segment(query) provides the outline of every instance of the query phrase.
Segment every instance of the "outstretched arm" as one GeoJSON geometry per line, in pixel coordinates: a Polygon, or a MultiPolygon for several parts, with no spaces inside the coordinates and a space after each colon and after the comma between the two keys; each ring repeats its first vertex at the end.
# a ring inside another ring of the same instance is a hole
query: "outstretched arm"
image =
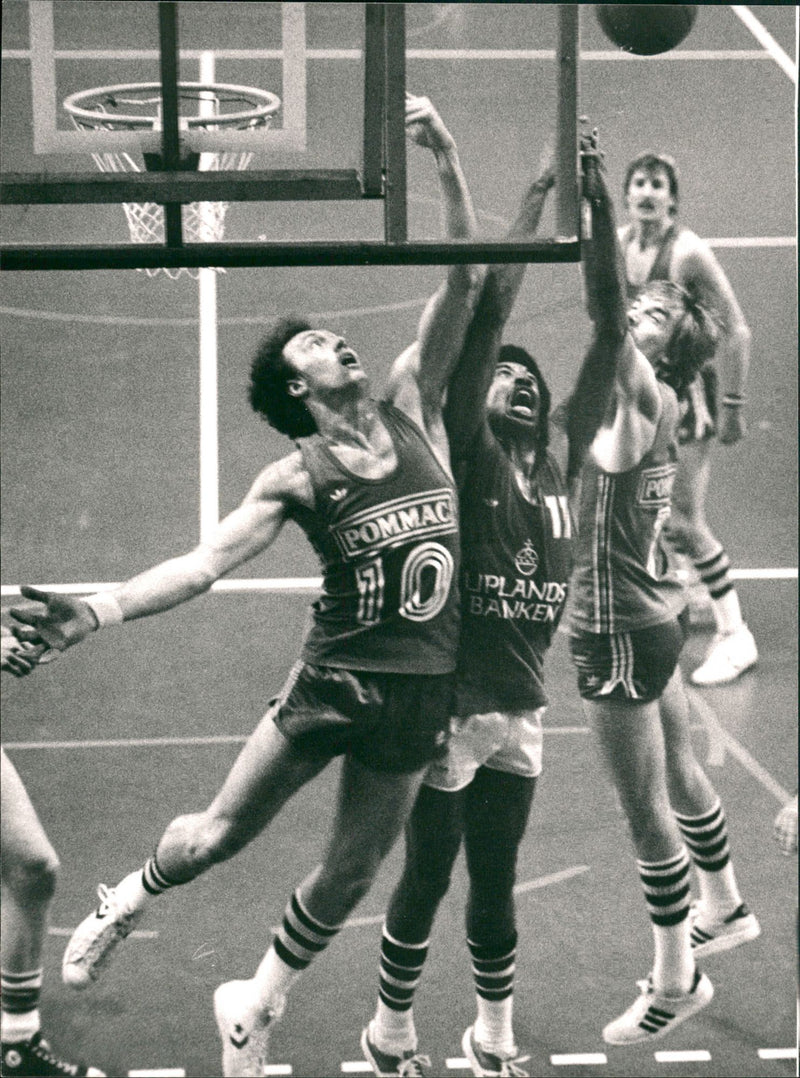
{"type": "Polygon", "coordinates": [[[654,371],[635,346],[628,331],[626,290],[622,258],[617,239],[612,202],[606,185],[596,131],[590,136],[581,136],[581,159],[583,179],[583,196],[589,203],[591,214],[591,237],[583,241],[584,276],[588,311],[593,323],[593,336],[567,404],[567,433],[569,441],[568,479],[577,477],[586,452],[602,427],[607,427],[612,437],[607,441],[603,464],[611,472],[635,465],[652,442],[660,406],[660,397],[654,371]]]}
{"type": "MultiPolygon", "coordinates": [[[[440,415],[445,387],[458,354],[485,272],[484,267],[467,264],[456,264],[448,268],[446,279],[427,303],[419,323],[416,344],[404,352],[394,364],[390,378],[390,396],[398,405],[413,414],[414,396],[420,397],[426,427],[440,415]]],[[[433,152],[438,174],[447,234],[450,239],[466,239],[476,234],[477,226],[472,202],[453,138],[428,98],[407,94],[406,121],[409,138],[433,152]]]]}
{"type": "Polygon", "coordinates": [[[21,589],[23,596],[45,606],[13,608],[10,613],[19,622],[34,629],[49,646],[63,650],[79,642],[98,628],[152,615],[170,609],[207,591],[217,579],[265,549],[274,541],[284,523],[289,497],[308,498],[305,486],[306,475],[301,465],[300,454],[296,453],[270,466],[263,471],[240,506],[220,522],[211,537],[186,554],[166,561],[113,588],[84,600],[27,586],[21,589]]]}
{"type": "MultiPolygon", "coordinates": [[[[494,372],[504,330],[520,288],[527,267],[525,263],[490,265],[468,328],[461,353],[449,382],[445,415],[445,422],[454,458],[462,454],[471,443],[485,416],[485,400],[494,372]]],[[[526,190],[518,215],[508,233],[508,238],[523,242],[535,236],[548,192],[555,182],[555,175],[548,151],[541,174],[526,190]]]]}

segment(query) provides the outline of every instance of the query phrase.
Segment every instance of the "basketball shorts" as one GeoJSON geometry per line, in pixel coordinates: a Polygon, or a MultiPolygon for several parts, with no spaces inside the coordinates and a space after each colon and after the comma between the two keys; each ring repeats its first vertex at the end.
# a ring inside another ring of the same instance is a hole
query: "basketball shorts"
{"type": "Polygon", "coordinates": [[[280,696],[271,706],[272,717],[281,732],[301,751],[329,757],[348,753],[373,770],[397,773],[416,771],[442,756],[446,749],[454,700],[454,675],[423,675],[360,671],[313,665],[301,661],[295,665],[280,696]]]}
{"type": "Polygon", "coordinates": [[[715,367],[707,363],[700,371],[691,385],[680,399],[680,418],[677,433],[679,445],[706,441],[715,436],[718,412],[718,379],[715,367]]]}
{"type": "Polygon", "coordinates": [[[579,692],[582,698],[589,700],[623,700],[639,702],[652,702],[660,697],[674,673],[684,641],[684,630],[677,618],[667,622],[637,630],[608,634],[576,633],[570,637],[570,649],[577,671],[579,692]]]}
{"type": "Polygon", "coordinates": [[[480,766],[525,777],[537,777],[542,771],[542,721],[546,707],[536,709],[508,710],[472,714],[462,718],[454,718],[446,753],[428,768],[424,780],[425,785],[448,792],[453,792],[469,786],[480,766]]]}

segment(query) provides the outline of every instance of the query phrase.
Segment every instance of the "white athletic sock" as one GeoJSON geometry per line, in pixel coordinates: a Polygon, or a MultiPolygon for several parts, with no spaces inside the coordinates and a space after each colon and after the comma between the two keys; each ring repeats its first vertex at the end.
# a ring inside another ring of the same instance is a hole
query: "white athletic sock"
{"type": "Polygon", "coordinates": [[[379,1050],[389,1054],[400,1055],[409,1050],[416,1050],[418,1043],[412,1008],[402,1011],[394,1010],[388,1007],[379,998],[374,1019],[370,1023],[369,1034],[370,1038],[379,1050]]]}
{"type": "Polygon", "coordinates": [[[130,911],[137,911],[142,909],[149,895],[142,882],[142,869],[138,869],[124,877],[115,889],[120,904],[130,911]]]}
{"type": "Polygon", "coordinates": [[[273,1009],[278,1013],[282,1013],[288,993],[303,971],[291,967],[278,956],[273,943],[265,954],[252,980],[260,1009],[264,1010],[273,1009]]]}
{"type": "Polygon", "coordinates": [[[479,1044],[490,1051],[503,1054],[512,1052],[516,1048],[513,1033],[513,994],[499,1001],[491,1001],[476,995],[478,1013],[474,1028],[475,1038],[479,1044]]]}
{"type": "Polygon", "coordinates": [[[3,1043],[17,1043],[29,1040],[41,1028],[40,1011],[36,1009],[20,1014],[10,1013],[3,1010],[0,1019],[0,1037],[3,1043]]]}
{"type": "Polygon", "coordinates": [[[731,590],[718,599],[711,599],[719,632],[725,635],[729,635],[744,627],[744,622],[740,607],[738,596],[735,590],[731,590]]]}
{"type": "Polygon", "coordinates": [[[3,1042],[18,1042],[30,1039],[40,1028],[39,1002],[44,971],[40,968],[22,972],[0,971],[0,995],[2,999],[2,1010],[0,1014],[0,1035],[3,1042]]]}
{"type": "Polygon", "coordinates": [[[653,924],[655,955],[652,977],[654,988],[659,994],[676,995],[688,992],[691,987],[694,975],[695,967],[691,946],[689,920],[685,919],[677,925],[666,927],[653,924]]]}

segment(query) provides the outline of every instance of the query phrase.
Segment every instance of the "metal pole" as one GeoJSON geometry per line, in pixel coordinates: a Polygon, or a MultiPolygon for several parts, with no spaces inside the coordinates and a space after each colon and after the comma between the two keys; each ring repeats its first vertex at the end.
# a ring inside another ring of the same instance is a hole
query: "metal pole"
{"type": "Polygon", "coordinates": [[[385,15],[386,82],[385,105],[385,159],[386,171],[385,194],[385,238],[388,243],[404,243],[407,239],[407,173],[405,119],[406,64],[405,45],[405,3],[390,3],[384,5],[385,15]]]}
{"type": "Polygon", "coordinates": [[[579,4],[559,4],[558,8],[557,87],[557,108],[556,123],[557,135],[556,234],[559,239],[574,241],[579,235],[578,141],[578,61],[580,45],[579,4]]]}
{"type": "Polygon", "coordinates": [[[363,194],[368,197],[383,197],[384,147],[384,126],[386,83],[386,58],[384,5],[377,3],[366,3],[365,9],[364,77],[363,194]]]}
{"type": "MultiPolygon", "coordinates": [[[[177,170],[180,166],[178,74],[177,4],[172,0],[159,0],[160,67],[162,98],[162,148],[163,166],[165,170],[177,170]]],[[[167,202],[164,206],[165,216],[165,242],[168,247],[183,245],[181,204],[167,202]]]]}

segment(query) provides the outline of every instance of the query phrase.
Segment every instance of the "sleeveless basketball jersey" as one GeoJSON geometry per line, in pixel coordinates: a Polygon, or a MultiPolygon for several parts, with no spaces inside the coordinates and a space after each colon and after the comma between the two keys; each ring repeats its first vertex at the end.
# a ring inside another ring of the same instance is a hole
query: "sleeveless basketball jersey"
{"type": "Polygon", "coordinates": [[[685,603],[680,583],[668,572],[659,539],[670,512],[672,489],[676,472],[678,404],[673,390],[659,381],[662,408],[654,443],[636,467],[621,473],[609,473],[598,467],[588,452],[582,471],[576,566],[572,581],[571,625],[577,631],[610,634],[638,629],[669,621],[679,613],[685,603]]]}
{"type": "Polygon", "coordinates": [[[404,413],[386,402],[379,402],[379,414],[391,436],[397,458],[395,470],[384,479],[370,480],[355,476],[338,461],[318,434],[297,441],[314,489],[315,510],[297,507],[291,515],[306,533],[320,559],[323,571],[323,591],[312,607],[312,625],[304,645],[303,659],[311,663],[357,670],[429,674],[446,673],[454,669],[459,627],[458,574],[460,561],[457,497],[453,482],[438,463],[420,429],[404,413]]]}
{"type": "Polygon", "coordinates": [[[547,704],[543,683],[543,660],[564,608],[570,572],[573,527],[563,480],[555,460],[548,453],[536,472],[535,504],[524,497],[517,484],[512,463],[487,427],[482,438],[478,439],[469,460],[465,479],[460,485],[462,536],[462,567],[461,580],[462,630],[458,664],[459,680],[475,687],[479,699],[487,698],[486,710],[538,708],[547,704]]]}
{"type": "Polygon", "coordinates": [[[631,303],[649,282],[659,280],[670,280],[670,269],[674,247],[680,231],[672,224],[667,230],[662,238],[653,264],[644,283],[636,285],[626,278],[627,298],[631,303]]]}

